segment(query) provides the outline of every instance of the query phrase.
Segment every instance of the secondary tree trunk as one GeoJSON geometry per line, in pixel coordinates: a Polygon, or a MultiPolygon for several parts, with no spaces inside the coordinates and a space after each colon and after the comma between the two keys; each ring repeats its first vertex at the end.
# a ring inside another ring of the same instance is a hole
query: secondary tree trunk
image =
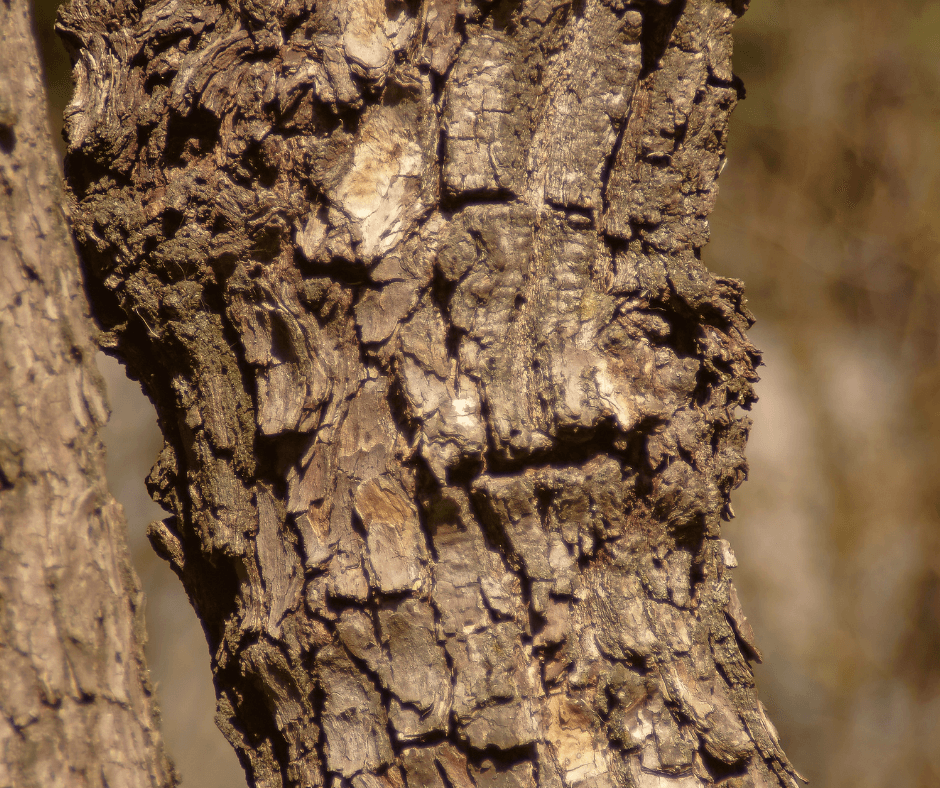
{"type": "Polygon", "coordinates": [[[105,347],[124,360],[156,404],[166,443],[148,481],[153,496],[174,514],[151,528],[152,543],[177,571],[206,630],[218,696],[218,721],[257,786],[449,787],[793,786],[793,773],[755,692],[749,660],[758,654],[729,577],[735,558],[718,527],[746,470],[743,450],[758,354],[744,334],[751,321],[739,282],[714,276],[700,263],[731,111],[741,91],[730,69],[731,25],[746,3],[735,1],[387,0],[231,2],[73,0],[62,12],[59,28],[74,51],[77,93],[66,115],[74,217],[105,347]]]}
{"type": "Polygon", "coordinates": [[[104,455],[97,431],[107,418],[103,386],[94,364],[95,350],[77,260],[62,209],[62,185],[47,125],[44,89],[26,0],[0,3],[0,379],[0,786],[22,788],[76,788],[167,786],[174,784],[173,769],[164,755],[143,654],[144,634],[139,583],[129,562],[124,514],[104,482],[104,455]]]}

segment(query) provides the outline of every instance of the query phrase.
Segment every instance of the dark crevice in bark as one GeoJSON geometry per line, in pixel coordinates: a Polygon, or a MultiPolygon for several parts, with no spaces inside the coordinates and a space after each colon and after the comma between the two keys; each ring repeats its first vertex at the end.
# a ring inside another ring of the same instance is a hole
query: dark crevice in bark
{"type": "MultiPolygon", "coordinates": [[[[483,534],[488,547],[500,555],[512,559],[518,564],[520,559],[514,552],[500,524],[500,519],[487,495],[482,491],[475,489],[471,486],[466,490],[470,507],[475,517],[483,528],[483,534]]],[[[525,603],[528,604],[529,600],[525,598],[525,603]]]]}
{"type": "MultiPolygon", "coordinates": [[[[637,98],[637,92],[640,88],[641,83],[637,82],[631,97],[627,114],[619,124],[614,124],[616,135],[614,143],[604,161],[600,180],[602,204],[600,210],[600,216],[605,217],[610,209],[610,200],[608,196],[608,187],[615,163],[618,157],[625,138],[629,129],[633,108],[637,98]]],[[[617,239],[606,237],[605,239],[613,252],[615,246],[619,245],[617,239]]],[[[603,232],[603,223],[601,227],[603,232]]]]}
{"type": "Polygon", "coordinates": [[[359,130],[362,112],[348,107],[332,107],[330,108],[338,120],[343,131],[351,137],[355,137],[359,130]]]}
{"type": "MultiPolygon", "coordinates": [[[[90,256],[80,258],[84,275],[85,289],[90,303],[94,304],[96,327],[106,332],[110,332],[119,327],[125,331],[131,330],[128,324],[128,318],[123,309],[118,294],[103,285],[100,277],[92,274],[90,256]]],[[[116,337],[98,338],[98,342],[103,351],[123,361],[123,357],[116,352],[110,343],[119,341],[116,337]]]]}
{"type": "Polygon", "coordinates": [[[168,167],[185,166],[191,163],[195,157],[216,147],[219,141],[220,124],[218,119],[208,111],[194,106],[186,116],[171,114],[168,121],[166,136],[168,142],[163,153],[165,163],[168,167]]]}
{"type": "MultiPolygon", "coordinates": [[[[268,486],[278,500],[288,500],[288,489],[287,476],[292,467],[298,466],[303,456],[309,448],[309,437],[302,434],[287,434],[278,436],[260,436],[256,438],[253,453],[257,458],[257,471],[254,475],[254,479],[268,486]]],[[[221,458],[233,453],[217,450],[216,455],[221,458]]]]}
{"type": "MultiPolygon", "coordinates": [[[[270,745],[277,765],[276,769],[283,784],[290,784],[287,775],[287,770],[291,762],[289,746],[282,731],[278,730],[276,723],[268,726],[256,726],[252,732],[253,743],[257,745],[266,742],[270,745]]],[[[264,687],[253,687],[254,692],[244,692],[240,700],[240,711],[244,710],[241,714],[252,715],[264,714],[267,710],[267,716],[271,718],[271,702],[263,697],[264,687]]],[[[243,679],[240,683],[243,688],[251,683],[251,678],[256,679],[261,677],[251,677],[246,683],[243,679]]]]}
{"type": "Polygon", "coordinates": [[[638,79],[643,80],[657,69],[661,58],[669,45],[672,32],[685,9],[688,0],[673,0],[669,4],[647,3],[644,7],[641,39],[642,51],[642,68],[638,79]]]}
{"type": "Polygon", "coordinates": [[[7,155],[12,155],[16,145],[16,134],[13,126],[6,123],[0,122],[0,151],[7,155]]]}
{"type": "Polygon", "coordinates": [[[304,274],[321,279],[328,279],[342,287],[353,288],[368,284],[368,270],[364,265],[339,258],[334,258],[327,263],[314,263],[304,262],[300,267],[304,274]]]}
{"type": "Polygon", "coordinates": [[[480,4],[485,8],[485,16],[482,21],[484,24],[491,22],[495,30],[503,32],[511,36],[515,31],[521,9],[523,5],[523,0],[493,0],[493,2],[480,4]]]}
{"type": "Polygon", "coordinates": [[[450,358],[456,358],[457,348],[454,343],[459,340],[459,336],[465,332],[455,326],[451,317],[450,308],[451,300],[458,283],[447,279],[439,267],[435,266],[432,272],[432,278],[428,292],[433,302],[440,312],[444,320],[448,333],[447,344],[450,358]]]}
{"type": "Polygon", "coordinates": [[[435,766],[438,772],[439,777],[445,788],[459,788],[459,786],[455,786],[449,778],[445,769],[438,761],[435,761],[435,766]]]}
{"type": "Polygon", "coordinates": [[[509,202],[516,200],[516,194],[507,188],[471,190],[467,191],[453,192],[445,188],[441,192],[440,209],[450,218],[466,208],[477,205],[504,205],[509,202]]]}
{"type": "MultiPolygon", "coordinates": [[[[673,530],[672,534],[675,540],[676,549],[686,548],[692,556],[700,555],[705,541],[707,528],[704,519],[704,515],[687,523],[680,528],[673,530]]],[[[690,579],[693,578],[692,569],[690,569],[690,579]]],[[[701,577],[700,571],[694,576],[701,577]]],[[[692,565],[694,568],[694,561],[692,565]]]]}
{"type": "Polygon", "coordinates": [[[560,428],[554,444],[545,450],[535,449],[526,455],[515,457],[508,457],[494,449],[486,454],[486,467],[489,474],[510,476],[524,470],[555,466],[580,465],[593,457],[604,455],[621,458],[623,453],[619,446],[622,434],[618,427],[609,420],[605,420],[592,428],[560,428]]]}
{"type": "Polygon", "coordinates": [[[556,208],[564,213],[568,222],[580,228],[587,227],[593,227],[595,223],[596,210],[571,204],[549,201],[549,204],[556,208]]]}
{"type": "MultiPolygon", "coordinates": [[[[447,81],[447,74],[439,74],[426,65],[420,66],[420,73],[427,75],[431,86],[431,92],[437,115],[439,117],[443,102],[444,91],[447,81]]],[[[438,157],[438,161],[442,161],[444,157],[445,136],[442,131],[438,136],[438,146],[437,151],[438,157]]]]}
{"type": "Polygon", "coordinates": [[[491,762],[499,771],[507,770],[512,767],[527,761],[533,763],[538,761],[534,744],[504,749],[489,747],[481,750],[467,749],[469,763],[479,768],[487,761],[491,762]]]}
{"type": "Polygon", "coordinates": [[[302,12],[292,16],[284,14],[282,25],[283,37],[285,41],[289,41],[293,39],[295,34],[307,23],[307,16],[302,12]]]}
{"type": "MultiPolygon", "coordinates": [[[[399,374],[394,374],[390,382],[387,398],[392,418],[399,431],[406,439],[409,445],[414,445],[419,426],[411,416],[410,409],[402,387],[399,374]]],[[[426,469],[426,463],[421,466],[426,469]]]]}
{"type": "Polygon", "coordinates": [[[472,483],[485,469],[485,464],[483,460],[475,457],[467,457],[461,459],[461,461],[447,469],[447,482],[454,486],[468,489],[472,483]]]}
{"type": "Polygon", "coordinates": [[[536,494],[536,509],[541,523],[547,530],[548,522],[548,516],[549,508],[552,502],[557,496],[557,491],[543,487],[537,487],[535,492],[536,494]]]}
{"type": "MultiPolygon", "coordinates": [[[[89,196],[102,180],[113,181],[117,187],[129,185],[125,174],[111,169],[101,163],[91,150],[84,149],[66,157],[64,164],[65,177],[79,200],[89,196]]],[[[80,251],[79,260],[83,260],[90,250],[86,248],[80,251]]]]}
{"type": "Polygon", "coordinates": [[[746,765],[743,759],[730,764],[726,763],[710,754],[707,749],[702,748],[699,753],[706,768],[717,784],[722,785],[736,785],[736,778],[746,779],[747,772],[746,765]]]}
{"type": "MultiPolygon", "coordinates": [[[[307,655],[304,660],[304,666],[309,674],[315,679],[311,682],[309,700],[315,720],[320,721],[324,719],[325,699],[325,693],[317,674],[313,661],[312,655],[307,655]]],[[[320,764],[326,764],[326,752],[327,742],[323,724],[317,724],[317,735],[314,741],[314,748],[320,764]]],[[[250,774],[250,770],[246,770],[246,774],[250,774]]]]}
{"type": "Polygon", "coordinates": [[[198,616],[206,638],[210,654],[215,654],[225,637],[225,630],[217,623],[224,621],[234,612],[242,583],[233,567],[226,561],[203,555],[197,536],[188,530],[181,533],[186,564],[183,571],[177,571],[198,616]]]}
{"type": "Polygon", "coordinates": [[[742,79],[736,75],[732,75],[731,80],[724,80],[710,74],[706,84],[711,87],[724,88],[729,88],[735,90],[738,102],[746,99],[746,89],[742,79]]]}

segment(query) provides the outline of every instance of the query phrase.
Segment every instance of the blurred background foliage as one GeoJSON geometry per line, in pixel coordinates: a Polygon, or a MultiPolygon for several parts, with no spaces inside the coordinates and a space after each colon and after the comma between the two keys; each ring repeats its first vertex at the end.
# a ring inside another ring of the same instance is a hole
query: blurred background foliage
{"type": "MultiPolygon", "coordinates": [[[[749,93],[733,115],[728,157],[705,261],[714,272],[744,279],[757,321],[752,337],[765,354],[749,450],[751,478],[733,497],[738,517],[724,529],[740,560],[736,583],[766,659],[757,669],[760,690],[794,763],[815,785],[830,788],[934,788],[940,784],[940,251],[940,5],[934,0],[787,0],[757,0],[736,26],[734,64],[749,93]]],[[[234,754],[213,725],[214,699],[204,637],[177,580],[149,548],[143,531],[162,511],[148,500],[142,481],[161,444],[152,407],[112,360],[101,357],[115,413],[106,432],[110,484],[129,515],[133,555],[148,596],[149,660],[163,710],[165,737],[186,785],[212,788],[245,784],[234,754]]],[[[71,91],[68,60],[52,29],[56,0],[36,0],[37,25],[48,76],[51,124],[56,131],[71,91]]]]}

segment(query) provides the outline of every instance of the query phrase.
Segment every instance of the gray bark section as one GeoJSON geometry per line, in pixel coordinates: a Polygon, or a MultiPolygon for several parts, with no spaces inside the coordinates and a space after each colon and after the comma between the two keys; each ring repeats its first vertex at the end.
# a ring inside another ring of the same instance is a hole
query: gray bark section
{"type": "Polygon", "coordinates": [[[28,2],[0,3],[0,375],[0,786],[22,788],[137,788],[175,785],[173,770],[164,754],[143,653],[142,593],[128,557],[124,514],[104,484],[104,452],[96,431],[108,419],[102,382],[95,368],[86,299],[78,275],[78,263],[61,207],[62,186],[48,129],[41,71],[32,35],[28,2]]]}
{"type": "Polygon", "coordinates": [[[730,27],[743,4],[705,0],[671,3],[428,0],[424,2],[116,3],[73,1],[61,14],[60,29],[75,50],[77,91],[67,120],[75,225],[92,278],[104,343],[140,376],[157,406],[167,443],[150,476],[151,493],[175,515],[150,527],[153,545],[174,565],[206,627],[218,693],[218,721],[258,786],[633,788],[794,785],[792,770],[756,695],[749,659],[758,655],[729,577],[735,557],[719,532],[731,491],[745,476],[744,444],[758,354],[744,335],[750,323],[739,282],[711,275],[699,261],[737,88],[730,70],[730,27]]]}

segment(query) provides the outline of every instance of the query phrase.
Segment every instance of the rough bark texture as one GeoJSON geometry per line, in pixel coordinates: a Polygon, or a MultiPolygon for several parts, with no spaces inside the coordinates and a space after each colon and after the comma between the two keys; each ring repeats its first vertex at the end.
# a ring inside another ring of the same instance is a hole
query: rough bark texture
{"type": "Polygon", "coordinates": [[[743,476],[748,421],[734,412],[750,404],[758,354],[744,334],[750,323],[739,282],[714,276],[700,263],[730,113],[740,92],[730,69],[731,25],[745,3],[715,0],[673,2],[380,0],[201,3],[73,1],[60,15],[60,29],[74,51],[77,94],[66,116],[75,225],[90,276],[104,345],[128,363],[156,404],[167,442],[149,478],[151,492],[174,516],[151,526],[151,541],[177,572],[205,626],[218,693],[218,721],[257,786],[512,788],[794,785],[793,772],[758,699],[748,661],[759,656],[730,580],[734,557],[718,527],[743,476]]]}
{"type": "Polygon", "coordinates": [[[104,453],[97,432],[108,417],[102,383],[94,365],[95,352],[78,263],[61,206],[62,185],[46,121],[45,96],[26,0],[0,4],[0,786],[7,788],[141,787],[174,785],[173,769],[164,755],[143,654],[144,635],[139,584],[128,559],[124,514],[104,484],[104,453]]]}

